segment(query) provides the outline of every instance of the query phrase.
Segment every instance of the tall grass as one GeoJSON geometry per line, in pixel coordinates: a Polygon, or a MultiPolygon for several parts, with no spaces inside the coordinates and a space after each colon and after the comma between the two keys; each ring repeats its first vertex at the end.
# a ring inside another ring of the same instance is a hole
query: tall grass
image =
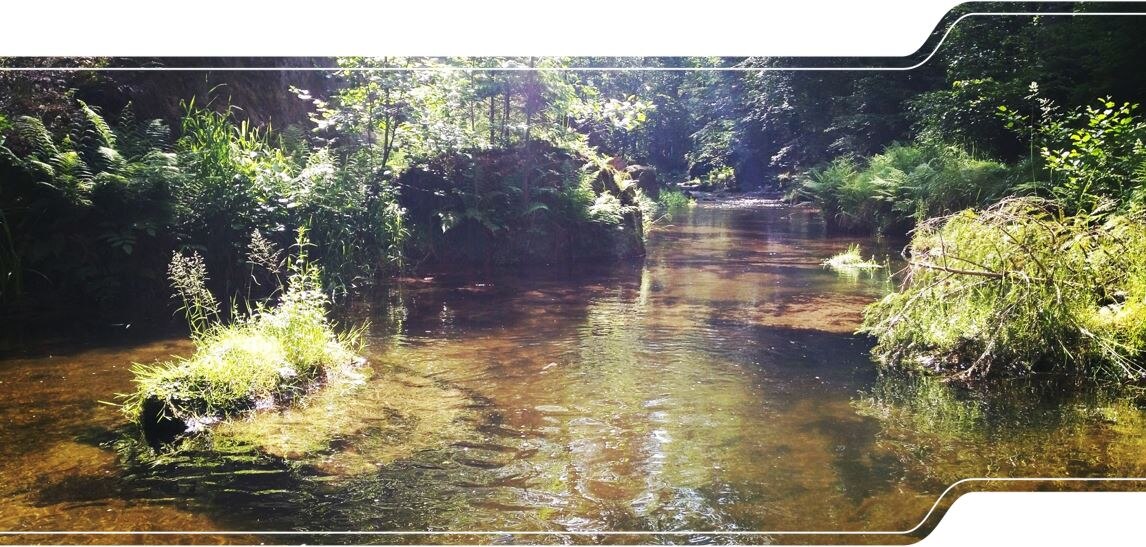
{"type": "Polygon", "coordinates": [[[205,269],[200,258],[175,255],[172,264],[172,280],[191,325],[196,348],[193,356],[150,364],[138,364],[133,367],[136,389],[125,396],[122,411],[149,435],[161,424],[175,427],[178,434],[200,430],[209,424],[250,411],[286,405],[334,377],[355,377],[364,360],[356,354],[362,350],[361,328],[339,331],[327,318],[328,300],[321,284],[321,271],[308,260],[306,232],[300,231],[293,257],[288,260],[288,277],[276,304],[256,303],[249,314],[230,323],[219,323],[213,296],[206,290],[205,269]]]}

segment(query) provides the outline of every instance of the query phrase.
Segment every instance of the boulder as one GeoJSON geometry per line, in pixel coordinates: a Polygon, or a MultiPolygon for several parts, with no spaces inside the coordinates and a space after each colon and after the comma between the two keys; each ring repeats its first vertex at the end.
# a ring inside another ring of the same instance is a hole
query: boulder
{"type": "Polygon", "coordinates": [[[632,165],[626,168],[626,171],[632,179],[636,181],[639,187],[645,194],[654,199],[659,196],[660,186],[657,176],[657,172],[655,168],[650,166],[632,165]]]}

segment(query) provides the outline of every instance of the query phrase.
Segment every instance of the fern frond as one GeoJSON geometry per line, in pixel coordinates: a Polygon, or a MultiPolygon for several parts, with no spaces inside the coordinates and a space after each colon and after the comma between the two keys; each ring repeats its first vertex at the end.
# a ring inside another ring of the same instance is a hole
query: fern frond
{"type": "Polygon", "coordinates": [[[13,125],[14,133],[30,148],[33,155],[41,159],[46,159],[60,154],[59,150],[42,120],[29,116],[20,116],[13,125]]]}
{"type": "Polygon", "coordinates": [[[85,118],[91,126],[99,140],[98,143],[100,147],[115,148],[116,142],[116,137],[114,132],[103,117],[94,109],[82,100],[78,100],[85,118]]]}

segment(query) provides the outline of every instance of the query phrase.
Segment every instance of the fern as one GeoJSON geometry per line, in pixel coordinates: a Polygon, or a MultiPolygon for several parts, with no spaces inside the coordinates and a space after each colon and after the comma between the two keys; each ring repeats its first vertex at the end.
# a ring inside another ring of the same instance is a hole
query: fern
{"type": "Polygon", "coordinates": [[[34,156],[40,159],[45,159],[59,154],[59,150],[56,146],[50,133],[40,119],[29,116],[20,116],[13,125],[13,129],[18,138],[27,145],[34,156]]]}
{"type": "Polygon", "coordinates": [[[97,138],[100,146],[114,149],[116,145],[116,138],[115,134],[104,118],[84,101],[78,100],[81,110],[86,120],[91,126],[92,131],[97,138]]]}

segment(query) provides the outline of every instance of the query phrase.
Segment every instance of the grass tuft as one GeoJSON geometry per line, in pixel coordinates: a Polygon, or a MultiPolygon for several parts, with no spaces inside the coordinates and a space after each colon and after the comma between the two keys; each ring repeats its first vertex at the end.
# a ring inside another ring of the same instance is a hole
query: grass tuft
{"type": "MultiPolygon", "coordinates": [[[[328,299],[322,289],[319,269],[307,261],[305,232],[300,232],[297,254],[289,264],[290,274],[280,299],[274,306],[256,304],[250,314],[231,323],[195,324],[203,316],[192,309],[186,309],[195,331],[196,349],[192,356],[151,364],[137,364],[133,367],[136,389],[124,397],[122,411],[147,432],[160,422],[174,423],[186,430],[175,433],[196,432],[216,422],[255,410],[286,406],[334,378],[356,380],[365,360],[357,355],[363,348],[362,337],[363,327],[340,331],[327,318],[328,299]]],[[[202,283],[182,279],[183,286],[202,287],[202,283]]],[[[183,269],[198,275],[205,275],[204,269],[183,269]]],[[[175,262],[186,264],[188,260],[177,256],[175,262]]]]}
{"type": "Polygon", "coordinates": [[[827,267],[841,273],[851,273],[862,271],[873,270],[883,268],[885,264],[877,262],[874,257],[865,261],[861,254],[859,244],[851,244],[846,250],[823,261],[822,264],[827,267]]]}

